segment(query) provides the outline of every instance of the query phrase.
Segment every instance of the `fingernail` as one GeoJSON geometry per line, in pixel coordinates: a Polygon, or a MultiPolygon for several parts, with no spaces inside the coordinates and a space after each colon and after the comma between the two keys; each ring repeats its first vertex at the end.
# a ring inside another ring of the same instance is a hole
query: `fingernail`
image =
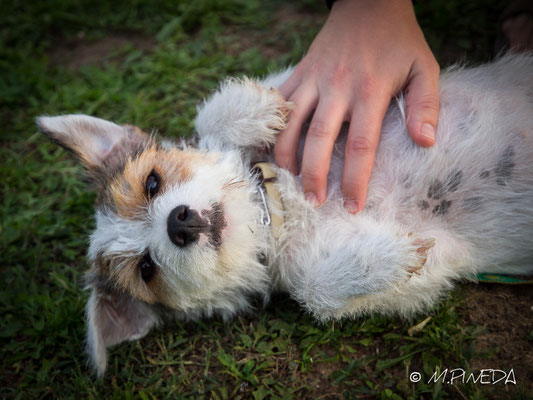
{"type": "Polygon", "coordinates": [[[423,136],[429,139],[434,140],[435,138],[435,129],[432,124],[425,122],[427,123],[423,123],[420,130],[422,135],[423,136]]]}
{"type": "Polygon", "coordinates": [[[355,214],[359,211],[359,207],[357,202],[354,200],[346,200],[344,203],[344,205],[348,212],[355,214]]]}
{"type": "Polygon", "coordinates": [[[312,205],[316,207],[318,204],[317,198],[315,194],[312,192],[307,192],[305,195],[307,201],[312,205]]]}

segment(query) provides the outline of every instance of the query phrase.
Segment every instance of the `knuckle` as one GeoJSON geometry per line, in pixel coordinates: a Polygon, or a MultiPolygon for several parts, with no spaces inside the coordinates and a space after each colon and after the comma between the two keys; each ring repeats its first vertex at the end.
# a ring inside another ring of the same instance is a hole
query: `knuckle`
{"type": "Polygon", "coordinates": [[[306,55],[298,65],[296,69],[303,75],[310,74],[314,75],[318,75],[320,72],[320,67],[319,63],[313,62],[313,60],[311,59],[306,55]]]}
{"type": "Polygon", "coordinates": [[[416,102],[416,107],[420,112],[425,113],[429,113],[434,114],[438,112],[439,105],[438,104],[438,100],[432,95],[424,95],[426,96],[421,96],[416,102]]]}
{"type": "Polygon", "coordinates": [[[321,121],[312,121],[307,134],[310,138],[315,139],[329,139],[333,137],[333,133],[330,127],[325,122],[321,121]]]}
{"type": "Polygon", "coordinates": [[[315,63],[312,63],[306,55],[301,60],[296,66],[294,70],[293,75],[299,78],[300,78],[306,74],[306,72],[311,71],[315,68],[315,63]]]}
{"type": "Polygon", "coordinates": [[[330,85],[335,86],[337,86],[344,85],[348,78],[351,74],[351,70],[352,69],[347,66],[343,65],[338,65],[330,72],[328,80],[329,80],[330,85]]]}
{"type": "Polygon", "coordinates": [[[426,92],[421,94],[421,93],[413,91],[407,91],[407,103],[408,113],[413,115],[414,119],[417,120],[420,118],[415,117],[415,113],[419,115],[419,117],[423,117],[428,115],[438,115],[439,105],[438,95],[436,94],[426,92]]]}
{"type": "Polygon", "coordinates": [[[373,151],[373,147],[370,141],[367,137],[363,136],[355,136],[353,137],[349,137],[346,144],[346,151],[347,155],[351,155],[362,156],[371,154],[373,151]]]}
{"type": "Polygon", "coordinates": [[[322,182],[320,175],[316,172],[318,171],[309,171],[306,170],[302,171],[302,181],[306,183],[306,186],[309,186],[315,188],[320,186],[321,180],[322,182]]]}
{"type": "Polygon", "coordinates": [[[291,150],[284,147],[276,147],[275,145],[274,150],[274,155],[277,162],[284,165],[289,163],[292,159],[293,153],[291,150]]]}
{"type": "Polygon", "coordinates": [[[366,101],[372,99],[375,95],[377,91],[377,82],[374,76],[370,73],[366,73],[361,78],[357,87],[357,95],[361,100],[366,101]]]}

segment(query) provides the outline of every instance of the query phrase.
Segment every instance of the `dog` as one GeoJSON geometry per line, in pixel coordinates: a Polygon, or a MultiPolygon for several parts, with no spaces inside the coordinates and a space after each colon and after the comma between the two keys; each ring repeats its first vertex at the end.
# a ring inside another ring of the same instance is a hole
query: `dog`
{"type": "Polygon", "coordinates": [[[71,152],[82,162],[96,191],[96,228],[90,237],[88,256],[91,266],[85,278],[91,294],[86,308],[88,353],[99,376],[104,373],[107,361],[106,348],[121,342],[141,338],[168,316],[193,319],[218,314],[225,318],[250,309],[253,297],[266,300],[274,289],[288,292],[320,321],[375,312],[408,316],[432,306],[459,279],[467,279],[478,272],[531,273],[533,252],[533,55],[514,55],[474,68],[451,68],[440,77],[440,111],[436,144],[430,148],[417,147],[406,132],[405,103],[402,97],[392,101],[385,118],[364,210],[355,216],[344,210],[340,186],[346,139],[345,130],[336,141],[328,177],[328,196],[324,204],[316,208],[305,200],[300,178],[274,166],[269,151],[279,131],[285,129],[291,106],[275,89],[289,77],[291,69],[259,81],[247,78],[226,80],[209,99],[199,106],[195,124],[198,140],[195,146],[155,138],[133,126],[121,125],[84,115],[42,116],[36,120],[41,132],[71,152]]]}

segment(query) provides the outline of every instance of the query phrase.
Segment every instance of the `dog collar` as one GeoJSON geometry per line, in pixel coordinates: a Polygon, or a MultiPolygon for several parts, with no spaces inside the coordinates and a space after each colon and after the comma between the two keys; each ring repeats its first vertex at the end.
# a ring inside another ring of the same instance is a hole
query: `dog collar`
{"type": "Polygon", "coordinates": [[[277,179],[277,175],[271,164],[266,162],[255,163],[253,167],[255,173],[259,176],[260,184],[258,187],[258,192],[260,196],[263,208],[261,219],[261,223],[271,227],[272,234],[275,239],[279,239],[281,232],[281,228],[284,222],[284,209],[280,193],[276,184],[277,179]]]}

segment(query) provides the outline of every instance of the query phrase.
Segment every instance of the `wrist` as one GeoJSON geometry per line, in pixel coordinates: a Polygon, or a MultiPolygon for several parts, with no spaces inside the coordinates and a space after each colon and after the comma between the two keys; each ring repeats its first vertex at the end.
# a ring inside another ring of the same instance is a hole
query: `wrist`
{"type": "Polygon", "coordinates": [[[340,11],[345,12],[348,10],[354,10],[358,9],[361,11],[365,11],[371,9],[375,9],[382,10],[386,12],[392,9],[401,10],[408,10],[414,13],[414,6],[412,0],[326,0],[326,4],[331,11],[332,12],[336,12],[340,11]]]}

